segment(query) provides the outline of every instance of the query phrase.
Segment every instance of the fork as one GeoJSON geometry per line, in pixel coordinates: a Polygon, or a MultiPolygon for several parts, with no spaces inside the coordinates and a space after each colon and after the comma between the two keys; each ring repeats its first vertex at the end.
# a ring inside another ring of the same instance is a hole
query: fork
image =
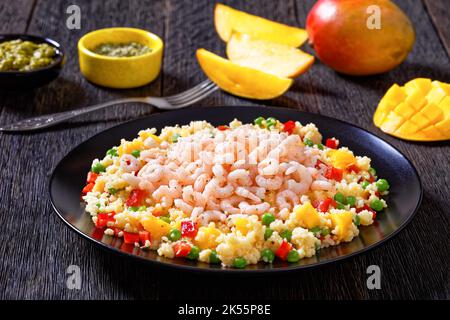
{"type": "Polygon", "coordinates": [[[181,93],[165,97],[135,97],[118,99],[70,111],[50,114],[22,120],[15,123],[0,127],[0,131],[11,132],[32,131],[37,130],[55,125],[81,115],[93,112],[113,105],[125,103],[136,102],[148,104],[163,110],[173,110],[183,108],[193,104],[203,99],[219,88],[214,83],[209,80],[205,80],[194,87],[181,93]]]}

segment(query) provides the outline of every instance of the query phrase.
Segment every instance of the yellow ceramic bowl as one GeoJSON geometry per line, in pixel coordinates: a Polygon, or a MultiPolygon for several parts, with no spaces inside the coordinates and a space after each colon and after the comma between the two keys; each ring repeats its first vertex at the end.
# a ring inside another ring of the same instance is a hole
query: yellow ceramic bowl
{"type": "Polygon", "coordinates": [[[83,36],[78,43],[78,49],[80,69],[82,73],[89,81],[102,86],[114,88],[130,88],[142,86],[154,80],[159,74],[161,67],[163,51],[163,42],[159,37],[147,31],[133,28],[107,28],[91,32],[83,36]],[[90,50],[103,43],[126,43],[129,42],[137,42],[149,46],[153,51],[139,56],[129,57],[112,57],[96,54],[90,50]]]}

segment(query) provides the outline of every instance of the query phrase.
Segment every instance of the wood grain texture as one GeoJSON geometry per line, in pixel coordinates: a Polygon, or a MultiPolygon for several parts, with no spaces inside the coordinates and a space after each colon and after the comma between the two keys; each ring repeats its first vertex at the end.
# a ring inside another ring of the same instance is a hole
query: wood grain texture
{"type": "MultiPolygon", "coordinates": [[[[400,141],[384,134],[373,126],[371,118],[379,99],[394,82],[400,84],[419,76],[450,82],[450,64],[445,50],[421,1],[397,2],[412,19],[417,31],[417,42],[407,61],[393,71],[379,76],[355,78],[339,75],[317,61],[311,70],[296,81],[294,86],[284,97],[264,102],[240,99],[218,91],[198,105],[220,109],[219,105],[262,105],[283,106],[327,115],[356,124],[378,135],[398,148],[414,163],[422,179],[424,190],[423,204],[412,223],[394,239],[367,254],[332,265],[282,276],[233,278],[228,276],[215,277],[153,268],[100,250],[67,229],[53,212],[48,201],[47,186],[50,173],[60,159],[72,148],[90,136],[117,123],[154,112],[146,106],[126,105],[89,115],[51,130],[34,134],[0,135],[0,162],[2,166],[0,221],[2,228],[0,250],[0,298],[17,299],[222,299],[349,299],[450,298],[448,270],[450,246],[448,238],[450,221],[448,203],[450,180],[448,173],[449,145],[444,143],[423,144],[400,141]],[[366,268],[372,264],[380,265],[382,272],[382,290],[368,290],[366,286],[366,268]],[[65,285],[67,267],[72,264],[80,266],[83,281],[81,290],[68,290],[65,285]]],[[[0,93],[0,124],[34,115],[74,108],[121,96],[173,94],[188,88],[204,79],[194,56],[195,50],[201,46],[224,56],[224,46],[213,29],[213,2],[208,0],[170,1],[76,1],[82,11],[82,30],[72,31],[65,29],[65,10],[71,1],[38,1],[33,11],[31,2],[10,2],[7,7],[0,4],[0,30],[11,32],[18,30],[49,36],[62,43],[68,55],[68,62],[58,80],[43,88],[20,94],[0,93]],[[142,88],[130,90],[111,90],[91,85],[79,74],[76,47],[77,39],[87,31],[108,26],[133,26],[148,29],[164,38],[166,44],[163,73],[155,82],[142,88]],[[33,13],[27,27],[27,17],[15,20],[10,16],[20,8],[33,13]]],[[[236,1],[223,1],[234,7],[288,24],[304,26],[305,18],[314,1],[291,0],[283,1],[236,1]]]]}
{"type": "Polygon", "coordinates": [[[446,50],[449,57],[450,57],[450,20],[448,17],[448,8],[450,4],[448,1],[443,1],[423,0],[425,5],[443,44],[446,50]]]}

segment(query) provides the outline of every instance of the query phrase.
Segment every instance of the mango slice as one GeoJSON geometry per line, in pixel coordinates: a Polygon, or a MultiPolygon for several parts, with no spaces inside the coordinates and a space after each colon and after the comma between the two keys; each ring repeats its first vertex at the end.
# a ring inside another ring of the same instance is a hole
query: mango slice
{"type": "Polygon", "coordinates": [[[223,90],[235,95],[247,98],[258,99],[272,99],[285,93],[293,83],[292,79],[277,76],[254,69],[238,65],[204,49],[198,49],[196,53],[199,64],[207,77],[223,90]]]}
{"type": "Polygon", "coordinates": [[[216,4],[214,12],[214,21],[216,30],[222,40],[226,42],[229,40],[233,31],[247,34],[254,37],[288,45],[294,47],[298,47],[306,41],[308,36],[306,30],[299,28],[289,26],[269,20],[237,10],[222,4],[216,4]]]}
{"type": "Polygon", "coordinates": [[[295,78],[309,69],[314,61],[314,56],[306,53],[294,47],[288,45],[276,43],[271,41],[253,38],[248,35],[234,32],[227,44],[227,55],[229,60],[240,65],[252,68],[281,77],[295,78]]]}
{"type": "Polygon", "coordinates": [[[424,78],[417,78],[408,82],[402,87],[396,84],[389,89],[381,100],[376,110],[373,118],[374,124],[386,133],[402,139],[416,141],[437,141],[450,139],[450,84],[445,83],[424,78]]]}
{"type": "Polygon", "coordinates": [[[344,240],[345,241],[349,235],[350,230],[353,220],[353,215],[351,212],[345,211],[347,212],[339,213],[333,213],[329,215],[329,217],[332,222],[332,226],[334,227],[338,227],[338,229],[336,235],[338,240],[340,241],[344,240]]]}
{"type": "Polygon", "coordinates": [[[312,203],[308,202],[296,208],[295,213],[295,217],[301,227],[309,229],[316,227],[321,225],[321,220],[320,215],[317,211],[311,204],[312,203]]]}
{"type": "Polygon", "coordinates": [[[156,217],[152,216],[147,216],[149,217],[144,217],[141,221],[142,226],[143,226],[146,231],[150,232],[152,239],[160,240],[163,236],[165,236],[169,233],[171,229],[170,224],[156,217]]]}

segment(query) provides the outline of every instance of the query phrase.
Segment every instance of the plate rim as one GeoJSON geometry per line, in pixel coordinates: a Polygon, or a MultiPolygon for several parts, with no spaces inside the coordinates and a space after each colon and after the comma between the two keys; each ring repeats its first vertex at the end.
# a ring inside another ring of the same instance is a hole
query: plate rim
{"type": "MultiPolygon", "coordinates": [[[[133,122],[167,113],[168,112],[156,113],[128,120],[103,130],[82,141],[74,147],[61,158],[53,169],[48,182],[48,189],[50,203],[53,210],[62,221],[69,229],[95,245],[106,251],[114,253],[119,256],[132,258],[132,259],[158,267],[200,273],[205,273],[212,274],[217,273],[238,275],[249,274],[276,273],[294,272],[296,271],[322,267],[326,265],[330,265],[340,261],[350,259],[374,249],[392,239],[407,227],[416,215],[419,209],[423,199],[423,185],[419,173],[408,157],[402,152],[386,140],[371,132],[366,129],[352,123],[325,115],[285,107],[269,106],[241,106],[243,105],[229,106],[213,106],[219,111],[222,108],[247,108],[273,110],[273,111],[280,110],[322,117],[336,121],[348,126],[354,127],[367,133],[373,137],[382,141],[388,145],[401,155],[411,167],[415,176],[418,180],[420,193],[415,207],[412,212],[404,222],[398,226],[398,228],[381,240],[359,250],[345,255],[341,255],[327,260],[305,265],[287,265],[286,267],[274,268],[251,269],[221,268],[203,268],[191,265],[182,265],[149,259],[127,252],[125,252],[93,238],[80,230],[66,220],[56,207],[51,190],[56,171],[63,161],[67,158],[79,147],[85,143],[110,130],[116,129],[121,126],[125,126],[133,122]]],[[[208,109],[208,106],[196,106],[175,110],[169,113],[183,111],[208,109]]]]}

